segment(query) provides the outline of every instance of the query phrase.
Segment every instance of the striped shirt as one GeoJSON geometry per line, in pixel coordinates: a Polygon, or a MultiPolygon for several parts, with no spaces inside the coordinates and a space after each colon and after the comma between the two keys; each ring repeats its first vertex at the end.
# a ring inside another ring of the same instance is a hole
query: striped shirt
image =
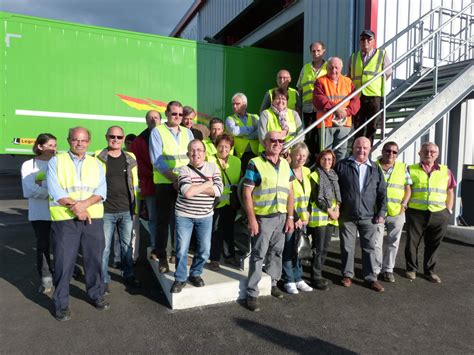
{"type": "Polygon", "coordinates": [[[214,197],[203,193],[198,194],[190,198],[186,198],[184,195],[192,186],[204,183],[206,180],[195,171],[187,165],[180,168],[178,178],[178,196],[176,201],[175,210],[177,216],[193,218],[205,218],[213,215],[214,211],[214,202],[216,198],[221,196],[223,189],[223,185],[219,170],[213,162],[205,162],[201,168],[197,168],[204,176],[213,181],[213,185],[214,197]]]}

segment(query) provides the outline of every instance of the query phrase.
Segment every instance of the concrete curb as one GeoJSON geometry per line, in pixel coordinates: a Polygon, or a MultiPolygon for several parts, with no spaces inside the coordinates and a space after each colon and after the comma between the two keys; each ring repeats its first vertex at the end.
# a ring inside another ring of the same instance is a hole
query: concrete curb
{"type": "Polygon", "coordinates": [[[452,225],[448,225],[447,238],[468,244],[470,245],[474,245],[474,227],[456,226],[452,225]]]}

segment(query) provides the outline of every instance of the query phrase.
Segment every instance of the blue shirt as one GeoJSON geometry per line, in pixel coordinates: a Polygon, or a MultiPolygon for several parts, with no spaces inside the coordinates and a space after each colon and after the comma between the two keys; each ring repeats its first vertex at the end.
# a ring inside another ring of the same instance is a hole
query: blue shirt
{"type": "MultiPolygon", "coordinates": [[[[49,194],[54,201],[69,197],[69,194],[60,186],[57,171],[57,157],[53,157],[49,162],[47,171],[48,191],[49,194]]],[[[99,167],[100,174],[98,187],[91,194],[101,196],[104,201],[106,198],[106,191],[107,193],[105,174],[100,162],[96,161],[99,167]]],[[[85,159],[85,155],[82,159],[80,159],[69,151],[68,153],[72,160],[76,170],[76,176],[80,182],[81,172],[82,166],[85,159]]]]}
{"type": "MultiPolygon", "coordinates": [[[[226,120],[226,131],[235,136],[246,136],[247,139],[258,139],[258,134],[256,122],[253,122],[256,124],[249,126],[247,126],[248,115],[247,111],[243,116],[236,114],[242,122],[244,127],[241,127],[236,123],[234,118],[230,115],[226,120]]],[[[254,118],[250,118],[251,120],[254,118]]]]}
{"type": "MultiPolygon", "coordinates": [[[[152,164],[161,174],[165,173],[169,168],[165,161],[162,157],[163,151],[163,141],[159,132],[156,126],[152,131],[150,135],[150,145],[149,143],[150,156],[152,164]]],[[[178,131],[173,130],[165,124],[165,127],[170,131],[174,138],[179,145],[179,134],[183,133],[187,133],[190,141],[194,139],[192,132],[187,128],[180,125],[178,131]]]]}
{"type": "Polygon", "coordinates": [[[356,165],[358,170],[359,180],[359,191],[362,192],[363,188],[364,187],[367,173],[367,167],[369,166],[371,167],[372,165],[369,159],[366,162],[362,163],[357,162],[353,156],[349,156],[349,160],[354,162],[356,165]]]}

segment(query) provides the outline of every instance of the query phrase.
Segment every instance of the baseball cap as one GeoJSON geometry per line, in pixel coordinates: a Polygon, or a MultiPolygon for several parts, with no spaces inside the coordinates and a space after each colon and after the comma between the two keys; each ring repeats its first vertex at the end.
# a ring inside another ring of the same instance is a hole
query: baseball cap
{"type": "Polygon", "coordinates": [[[371,30],[365,29],[367,30],[362,31],[362,34],[361,32],[360,37],[365,37],[374,38],[375,36],[374,32],[371,30]]]}

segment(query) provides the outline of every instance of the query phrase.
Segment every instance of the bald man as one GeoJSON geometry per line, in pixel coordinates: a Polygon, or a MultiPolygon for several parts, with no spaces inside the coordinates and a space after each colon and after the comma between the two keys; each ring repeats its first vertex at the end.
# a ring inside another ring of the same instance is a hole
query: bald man
{"type": "Polygon", "coordinates": [[[266,92],[260,109],[260,113],[267,109],[271,107],[272,99],[273,101],[272,93],[274,89],[279,88],[283,88],[287,91],[289,96],[288,101],[288,108],[297,111],[300,116],[301,114],[301,108],[302,104],[300,95],[298,91],[290,87],[289,86],[291,82],[291,76],[288,70],[282,69],[277,74],[276,83],[277,81],[277,87],[271,89],[266,92]]]}
{"type": "Polygon", "coordinates": [[[335,170],[339,178],[339,183],[341,194],[340,216],[339,220],[340,228],[340,236],[342,283],[344,287],[351,287],[354,274],[354,261],[357,232],[360,237],[360,243],[362,251],[362,270],[365,283],[371,289],[377,292],[384,292],[384,287],[378,282],[375,269],[376,261],[375,242],[380,231],[384,226],[384,218],[386,214],[386,185],[382,171],[378,165],[369,159],[371,147],[370,140],[365,137],[359,137],[354,142],[352,149],[352,155],[336,164],[335,170]]]}

